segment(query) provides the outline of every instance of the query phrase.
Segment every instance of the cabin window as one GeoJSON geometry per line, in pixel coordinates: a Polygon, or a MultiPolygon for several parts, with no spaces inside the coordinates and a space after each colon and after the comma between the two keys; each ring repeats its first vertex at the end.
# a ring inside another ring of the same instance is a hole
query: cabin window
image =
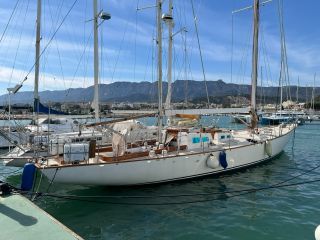
{"type": "Polygon", "coordinates": [[[60,120],[58,119],[49,119],[51,120],[47,119],[43,121],[42,124],[62,124],[60,120]]]}
{"type": "Polygon", "coordinates": [[[202,137],[202,142],[209,142],[209,138],[207,137],[202,137]]]}
{"type": "Polygon", "coordinates": [[[199,137],[195,137],[193,138],[192,139],[192,143],[196,144],[194,143],[200,143],[200,138],[199,137]]]}
{"type": "Polygon", "coordinates": [[[229,140],[231,136],[229,135],[226,136],[229,140]]]}
{"type": "Polygon", "coordinates": [[[225,135],[223,135],[219,138],[221,139],[225,139],[225,135]]]}

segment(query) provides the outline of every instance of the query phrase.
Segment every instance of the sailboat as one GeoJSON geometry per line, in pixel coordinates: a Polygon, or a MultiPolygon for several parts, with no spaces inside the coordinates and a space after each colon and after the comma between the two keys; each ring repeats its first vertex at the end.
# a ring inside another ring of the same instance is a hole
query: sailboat
{"type": "MultiPolygon", "coordinates": [[[[106,141],[106,135],[101,132],[90,129],[80,129],[81,127],[78,121],[64,117],[58,117],[55,115],[65,115],[65,113],[57,110],[51,109],[43,105],[40,101],[38,88],[39,84],[40,60],[41,24],[42,0],[37,0],[36,42],[35,47],[35,61],[34,98],[33,106],[34,117],[32,123],[23,128],[24,132],[19,134],[14,140],[10,139],[15,134],[11,134],[6,141],[12,146],[12,142],[18,138],[13,149],[1,157],[4,161],[5,165],[10,166],[23,167],[25,163],[32,161],[32,157],[45,157],[53,153],[61,153],[61,146],[59,145],[69,142],[87,142],[93,140],[102,141],[102,140],[106,141]],[[39,113],[48,114],[48,117],[39,117],[39,113]],[[55,150],[52,150],[52,146],[54,146],[55,150]]],[[[99,113],[99,106],[96,99],[98,98],[97,93],[96,86],[95,91],[94,105],[96,114],[96,120],[99,113]]],[[[97,77],[95,73],[95,86],[97,83],[97,77]]],[[[28,78],[26,77],[24,81],[28,78]]]]}
{"type": "MultiPolygon", "coordinates": [[[[256,110],[256,97],[258,50],[259,10],[259,0],[254,0],[254,31],[252,73],[251,119],[250,128],[236,131],[213,128],[205,128],[174,126],[163,127],[160,121],[158,127],[158,138],[147,141],[138,141],[130,144],[126,142],[125,133],[112,130],[113,138],[112,146],[100,148],[85,144],[65,144],[63,155],[47,158],[37,162],[35,166],[51,181],[76,184],[117,186],[126,185],[139,185],[160,183],[180,180],[224,173],[247,167],[270,160],[281,153],[293,134],[296,127],[295,123],[259,128],[256,110]]],[[[161,120],[165,113],[162,104],[162,50],[161,46],[162,32],[161,18],[162,14],[162,0],[157,0],[157,24],[158,62],[159,104],[158,115],[161,120]]],[[[191,115],[183,117],[193,119],[191,115]]]]}

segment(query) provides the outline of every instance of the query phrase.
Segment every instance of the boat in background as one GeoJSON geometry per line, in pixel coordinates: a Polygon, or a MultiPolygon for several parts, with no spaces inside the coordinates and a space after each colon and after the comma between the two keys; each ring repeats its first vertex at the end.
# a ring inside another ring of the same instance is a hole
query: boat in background
{"type": "Polygon", "coordinates": [[[279,111],[270,115],[262,115],[260,119],[260,123],[263,125],[278,125],[284,123],[290,123],[295,122],[299,125],[300,125],[304,124],[306,117],[307,116],[305,112],[301,111],[293,111],[285,110],[287,111],[281,110],[283,111],[279,111]]]}
{"type": "Polygon", "coordinates": [[[232,121],[233,123],[246,124],[250,124],[251,120],[251,116],[249,115],[232,115],[232,121]]]}

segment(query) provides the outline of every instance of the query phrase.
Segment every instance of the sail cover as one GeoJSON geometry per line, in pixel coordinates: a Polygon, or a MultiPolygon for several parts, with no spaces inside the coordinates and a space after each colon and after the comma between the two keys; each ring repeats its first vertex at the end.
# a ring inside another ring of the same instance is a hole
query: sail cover
{"type": "Polygon", "coordinates": [[[121,133],[117,134],[113,133],[112,139],[112,143],[113,155],[114,157],[123,156],[125,154],[126,148],[126,143],[125,136],[127,133],[127,129],[125,129],[121,131],[119,132],[121,133]]]}
{"type": "Polygon", "coordinates": [[[50,109],[42,104],[39,100],[40,99],[34,99],[34,112],[47,114],[51,113],[50,114],[65,115],[67,115],[67,113],[61,111],[53,110],[55,109],[50,109]]]}

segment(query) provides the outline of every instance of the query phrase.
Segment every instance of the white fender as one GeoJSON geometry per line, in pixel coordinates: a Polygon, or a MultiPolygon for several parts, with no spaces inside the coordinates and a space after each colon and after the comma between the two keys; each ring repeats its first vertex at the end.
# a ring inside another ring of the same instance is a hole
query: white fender
{"type": "Polygon", "coordinates": [[[270,158],[272,155],[272,145],[271,141],[268,141],[268,139],[265,143],[265,152],[270,158]]]}
{"type": "Polygon", "coordinates": [[[315,231],[315,236],[316,240],[320,240],[320,225],[318,225],[315,231]]]}
{"type": "Polygon", "coordinates": [[[210,154],[206,162],[207,166],[210,168],[214,169],[219,167],[220,165],[218,158],[215,155],[211,154],[210,154]]]}

